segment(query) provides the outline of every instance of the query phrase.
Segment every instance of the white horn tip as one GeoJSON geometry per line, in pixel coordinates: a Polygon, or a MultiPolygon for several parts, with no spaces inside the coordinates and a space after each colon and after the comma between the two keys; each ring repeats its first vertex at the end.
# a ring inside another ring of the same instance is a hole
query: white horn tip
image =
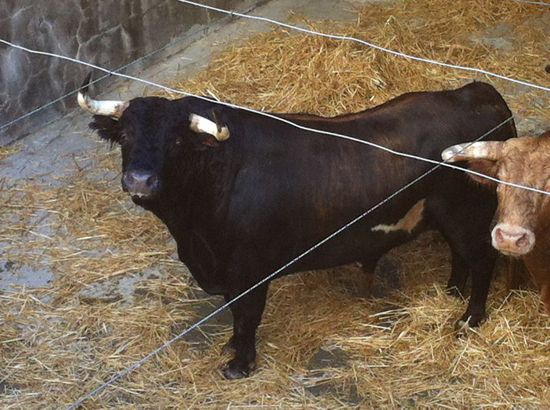
{"type": "Polygon", "coordinates": [[[460,152],[459,151],[459,150],[455,148],[458,146],[453,146],[444,150],[441,155],[442,159],[447,162],[452,160],[456,153],[460,152]]]}
{"type": "Polygon", "coordinates": [[[217,136],[216,138],[220,141],[224,141],[228,139],[230,135],[228,127],[224,126],[218,134],[217,132],[217,136]]]}
{"type": "Polygon", "coordinates": [[[77,97],[78,103],[81,108],[86,109],[88,108],[87,100],[87,96],[86,96],[80,91],[79,90],[77,97]]]}
{"type": "Polygon", "coordinates": [[[209,134],[213,136],[219,141],[224,141],[228,139],[230,135],[228,127],[224,126],[218,133],[218,128],[217,124],[210,120],[206,118],[196,114],[191,113],[189,117],[190,123],[190,129],[195,132],[200,133],[205,133],[209,134]]]}

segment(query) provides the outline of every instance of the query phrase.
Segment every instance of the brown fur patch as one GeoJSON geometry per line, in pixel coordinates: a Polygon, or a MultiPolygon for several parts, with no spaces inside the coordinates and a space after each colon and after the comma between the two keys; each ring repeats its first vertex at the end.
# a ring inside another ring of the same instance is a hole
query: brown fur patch
{"type": "Polygon", "coordinates": [[[407,213],[404,217],[395,224],[391,225],[380,224],[376,226],[371,229],[373,231],[382,231],[387,233],[397,231],[405,231],[410,234],[421,221],[425,203],[425,199],[422,199],[415,204],[407,213]]]}

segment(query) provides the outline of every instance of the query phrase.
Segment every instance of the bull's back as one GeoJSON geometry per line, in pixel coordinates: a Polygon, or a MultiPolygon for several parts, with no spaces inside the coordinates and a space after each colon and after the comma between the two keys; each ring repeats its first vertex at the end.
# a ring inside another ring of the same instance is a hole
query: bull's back
{"type": "MultiPolygon", "coordinates": [[[[261,136],[252,132],[246,133],[247,140],[243,145],[244,150],[249,149],[249,155],[245,155],[242,168],[245,172],[236,177],[241,186],[260,187],[268,192],[264,194],[267,206],[269,202],[280,203],[283,198],[292,199],[296,205],[310,206],[313,198],[315,203],[342,204],[335,209],[347,206],[367,205],[384,197],[429,169],[433,164],[403,157],[363,143],[343,139],[336,136],[299,130],[271,119],[261,136]],[[365,204],[365,197],[372,199],[365,204]]],[[[492,86],[482,83],[471,83],[459,89],[448,91],[411,93],[398,97],[380,106],[355,114],[332,118],[298,115],[288,115],[284,117],[306,127],[349,136],[396,151],[439,161],[441,152],[450,145],[474,140],[488,133],[486,140],[503,140],[516,135],[513,120],[495,129],[499,124],[511,117],[511,113],[503,99],[492,86]]],[[[265,118],[255,118],[259,122],[265,118]]]]}
{"type": "MultiPolygon", "coordinates": [[[[268,256],[275,259],[295,256],[378,203],[435,165],[413,159],[405,158],[366,145],[332,136],[297,130],[291,126],[273,121],[262,136],[256,135],[248,143],[252,156],[244,155],[243,165],[236,178],[235,188],[239,195],[232,199],[230,220],[240,220],[235,227],[235,235],[258,249],[269,249],[268,256]]],[[[503,100],[493,87],[482,83],[474,83],[457,90],[428,93],[410,93],[364,112],[330,119],[288,115],[287,118],[305,126],[351,136],[409,154],[439,160],[441,151],[450,145],[476,139],[510,117],[511,113],[503,100]]],[[[334,253],[326,246],[322,255],[318,253],[313,264],[302,264],[302,269],[350,262],[368,247],[386,250],[388,244],[382,244],[372,233],[372,227],[378,224],[398,220],[420,200],[440,194],[438,187],[444,184],[453,184],[460,191],[471,187],[465,176],[458,173],[439,170],[410,188],[331,242],[334,253]],[[373,238],[373,243],[369,244],[369,236],[373,238]]],[[[487,137],[496,141],[515,136],[515,128],[512,121],[494,131],[487,137]]]]}

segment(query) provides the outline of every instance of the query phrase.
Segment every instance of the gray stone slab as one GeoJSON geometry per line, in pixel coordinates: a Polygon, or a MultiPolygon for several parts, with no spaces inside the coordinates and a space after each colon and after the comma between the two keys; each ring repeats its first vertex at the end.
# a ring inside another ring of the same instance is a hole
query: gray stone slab
{"type": "MultiPolygon", "coordinates": [[[[60,0],[55,2],[28,0],[4,0],[0,9],[0,38],[24,47],[75,58],[113,70],[124,66],[160,49],[177,38],[181,38],[201,27],[205,27],[225,16],[173,0],[111,0],[92,2],[81,0],[60,0]]],[[[79,86],[88,69],[77,64],[48,56],[31,54],[0,43],[0,145],[13,141],[45,124],[64,115],[67,109],[76,106],[74,98],[66,98],[8,127],[3,127],[27,113],[61,97],[79,86]]],[[[261,0],[211,0],[204,3],[242,11],[261,0]]],[[[136,73],[163,58],[165,53],[158,53],[153,57],[148,58],[126,71],[136,73]]]]}

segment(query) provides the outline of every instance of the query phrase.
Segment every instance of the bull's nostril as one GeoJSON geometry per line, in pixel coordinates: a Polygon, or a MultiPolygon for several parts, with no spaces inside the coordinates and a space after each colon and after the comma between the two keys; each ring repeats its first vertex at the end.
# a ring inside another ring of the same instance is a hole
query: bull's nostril
{"type": "Polygon", "coordinates": [[[527,236],[528,235],[524,234],[516,241],[516,246],[520,247],[525,247],[527,246],[529,241],[527,236]]]}
{"type": "Polygon", "coordinates": [[[158,186],[158,178],[156,175],[152,175],[147,179],[146,183],[149,188],[154,189],[158,186]]]}
{"type": "Polygon", "coordinates": [[[517,256],[527,254],[535,245],[535,234],[530,230],[518,225],[503,224],[503,226],[496,226],[492,234],[494,247],[504,253],[512,254],[517,256]]]}
{"type": "Polygon", "coordinates": [[[132,174],[130,173],[126,173],[123,175],[122,182],[123,187],[127,187],[131,186],[134,182],[134,178],[132,174]]]}
{"type": "Polygon", "coordinates": [[[122,178],[123,190],[129,192],[133,195],[144,196],[150,196],[158,189],[159,181],[157,176],[151,172],[140,170],[126,171],[122,178]]]}

